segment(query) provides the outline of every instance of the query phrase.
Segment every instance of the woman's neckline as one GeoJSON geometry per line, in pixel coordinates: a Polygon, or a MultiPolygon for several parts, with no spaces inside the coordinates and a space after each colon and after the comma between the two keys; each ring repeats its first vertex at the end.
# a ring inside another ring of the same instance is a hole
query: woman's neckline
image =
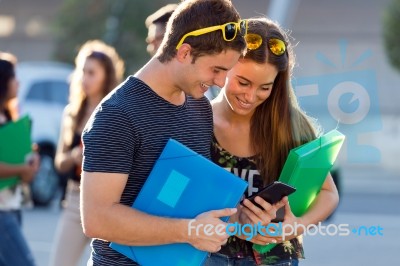
{"type": "Polygon", "coordinates": [[[222,151],[229,154],[230,156],[234,157],[239,160],[252,160],[256,159],[257,155],[245,156],[238,156],[233,154],[220,145],[217,138],[216,137],[214,133],[213,135],[213,141],[217,148],[222,151]]]}

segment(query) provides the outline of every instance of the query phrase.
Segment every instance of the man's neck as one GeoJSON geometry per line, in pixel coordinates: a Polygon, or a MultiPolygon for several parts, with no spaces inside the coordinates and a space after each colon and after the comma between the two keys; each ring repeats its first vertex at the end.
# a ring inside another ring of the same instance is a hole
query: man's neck
{"type": "Polygon", "coordinates": [[[134,75],[145,83],[158,95],[167,101],[175,105],[182,105],[185,101],[185,94],[180,88],[176,86],[173,79],[177,75],[174,72],[173,62],[171,61],[167,63],[162,63],[154,57],[134,75]]]}

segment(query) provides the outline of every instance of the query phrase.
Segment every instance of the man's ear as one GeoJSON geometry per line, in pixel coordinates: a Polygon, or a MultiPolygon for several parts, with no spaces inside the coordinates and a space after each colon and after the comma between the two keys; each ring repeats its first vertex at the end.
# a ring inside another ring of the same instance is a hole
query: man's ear
{"type": "Polygon", "coordinates": [[[192,60],[191,57],[191,46],[189,44],[185,43],[184,42],[178,50],[177,49],[177,54],[176,56],[178,61],[183,63],[184,62],[188,62],[192,60]]]}

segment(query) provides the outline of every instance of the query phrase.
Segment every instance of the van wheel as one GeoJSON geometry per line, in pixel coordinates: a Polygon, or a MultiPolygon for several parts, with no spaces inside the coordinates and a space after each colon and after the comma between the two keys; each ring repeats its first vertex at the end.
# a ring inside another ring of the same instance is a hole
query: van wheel
{"type": "Polygon", "coordinates": [[[55,196],[58,188],[58,175],[55,169],[54,164],[54,155],[47,151],[40,151],[40,166],[38,171],[31,185],[31,194],[33,202],[37,206],[45,206],[49,205],[55,196]]]}

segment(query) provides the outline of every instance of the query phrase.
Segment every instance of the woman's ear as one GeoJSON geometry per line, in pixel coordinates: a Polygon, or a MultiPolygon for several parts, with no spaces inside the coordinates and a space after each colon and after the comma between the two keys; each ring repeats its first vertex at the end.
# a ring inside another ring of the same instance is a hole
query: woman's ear
{"type": "Polygon", "coordinates": [[[176,56],[178,61],[183,63],[184,62],[190,62],[192,61],[191,56],[191,46],[189,44],[185,43],[181,45],[181,47],[177,50],[177,54],[176,56]]]}

